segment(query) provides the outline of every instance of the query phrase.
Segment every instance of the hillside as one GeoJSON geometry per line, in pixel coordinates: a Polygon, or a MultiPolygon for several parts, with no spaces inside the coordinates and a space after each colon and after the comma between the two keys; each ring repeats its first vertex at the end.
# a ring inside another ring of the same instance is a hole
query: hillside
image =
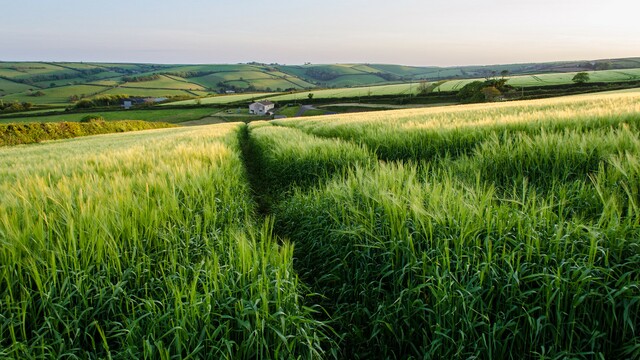
{"type": "MultiPolygon", "coordinates": [[[[376,64],[319,64],[289,65],[250,63],[244,64],[192,65],[91,63],[37,62],[0,62],[0,102],[27,102],[42,106],[66,106],[80,99],[101,95],[125,94],[131,96],[183,99],[223,93],[256,92],[278,92],[320,88],[340,88],[390,84],[402,82],[450,80],[449,88],[456,87],[452,80],[481,78],[506,71],[510,76],[533,75],[582,71],[640,69],[640,58],[627,58],[590,61],[559,62],[481,66],[441,67],[424,67],[376,64]]],[[[626,80],[638,78],[636,73],[626,76],[620,72],[620,77],[626,80]]]]}

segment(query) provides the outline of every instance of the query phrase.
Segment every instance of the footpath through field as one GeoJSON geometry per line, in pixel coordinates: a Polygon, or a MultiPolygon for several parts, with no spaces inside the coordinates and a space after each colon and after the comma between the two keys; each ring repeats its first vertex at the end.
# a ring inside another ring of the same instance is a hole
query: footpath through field
{"type": "Polygon", "coordinates": [[[294,243],[294,269],[313,295],[305,298],[305,305],[318,309],[315,319],[327,323],[335,332],[333,352],[343,358],[483,358],[483,353],[495,358],[514,358],[513,348],[528,356],[542,351],[551,358],[592,356],[606,358],[640,358],[640,334],[635,324],[640,323],[640,216],[638,180],[640,176],[640,92],[588,95],[536,101],[469,105],[437,109],[418,109],[256,122],[249,124],[242,135],[243,157],[261,215],[273,220],[275,234],[294,243]]]}

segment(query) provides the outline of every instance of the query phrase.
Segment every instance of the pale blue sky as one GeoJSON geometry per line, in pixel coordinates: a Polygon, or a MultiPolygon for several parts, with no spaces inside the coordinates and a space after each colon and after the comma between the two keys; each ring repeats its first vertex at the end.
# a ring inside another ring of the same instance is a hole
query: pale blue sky
{"type": "Polygon", "coordinates": [[[361,62],[418,65],[458,65],[589,59],[640,56],[640,0],[635,0],[482,0],[449,0],[431,1],[407,0],[295,1],[283,0],[261,1],[248,0],[222,1],[187,0],[180,1],[142,0],[81,1],[77,0],[0,0],[0,60],[97,61],[171,63],[232,63],[253,61],[298,64],[305,62],[320,63],[361,62]]]}

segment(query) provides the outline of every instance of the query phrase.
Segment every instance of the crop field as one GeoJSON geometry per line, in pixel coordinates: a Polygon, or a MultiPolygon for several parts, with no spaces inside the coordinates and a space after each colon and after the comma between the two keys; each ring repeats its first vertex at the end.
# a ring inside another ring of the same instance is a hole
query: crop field
{"type": "MultiPolygon", "coordinates": [[[[567,72],[565,73],[539,74],[535,75],[512,76],[508,78],[508,84],[517,87],[523,87],[553,85],[560,85],[573,84],[572,79],[577,72],[567,72]]],[[[590,82],[614,82],[640,80],[640,69],[626,69],[622,70],[612,70],[588,71],[590,78],[590,82]]],[[[437,90],[444,91],[455,91],[459,90],[465,85],[473,81],[484,80],[477,77],[477,79],[449,80],[438,87],[437,90]]]]}
{"type": "Polygon", "coordinates": [[[21,358],[288,358],[491,359],[640,358],[640,90],[540,100],[375,112],[156,130],[0,149],[0,357],[21,358]]]}
{"type": "MultiPolygon", "coordinates": [[[[293,128],[327,139],[342,139],[369,149],[384,162],[374,166],[358,165],[321,186],[297,190],[273,206],[277,232],[295,242],[301,278],[325,299],[320,304],[329,312],[350,356],[393,358],[419,357],[436,358],[535,358],[595,357],[610,358],[635,358],[640,356],[638,329],[640,322],[640,186],[640,137],[640,91],[597,96],[582,96],[530,102],[360,114],[274,121],[275,125],[293,128]]],[[[300,168],[279,164],[289,173],[306,173],[300,168]]],[[[279,152],[278,147],[270,145],[271,152],[279,152]]]]}
{"type": "Polygon", "coordinates": [[[108,95],[118,95],[125,94],[129,96],[152,97],[160,97],[183,96],[192,96],[199,93],[195,91],[186,90],[166,89],[149,89],[129,87],[117,87],[107,90],[101,94],[108,95]]]}
{"type": "Polygon", "coordinates": [[[411,83],[409,84],[404,84],[382,85],[362,87],[331,89],[313,90],[306,92],[300,92],[292,94],[286,94],[268,97],[269,100],[276,101],[282,101],[301,100],[306,99],[309,93],[313,93],[313,97],[322,99],[323,98],[348,98],[373,96],[388,95],[400,95],[411,93],[416,94],[417,92],[419,83],[411,83]]]}
{"type": "MultiPolygon", "coordinates": [[[[160,122],[179,123],[193,120],[197,120],[215,113],[218,109],[209,108],[171,109],[154,108],[152,109],[138,110],[134,109],[118,111],[106,111],[102,112],[98,111],[90,114],[102,116],[106,121],[123,120],[140,120],[152,122],[160,122]]],[[[17,123],[44,122],[76,122],[87,116],[87,113],[63,113],[62,114],[28,117],[14,117],[6,116],[0,117],[0,124],[17,123]]],[[[46,112],[52,110],[42,110],[46,112]]]]}
{"type": "Polygon", "coordinates": [[[153,131],[86,138],[25,147],[0,149],[0,299],[0,357],[25,358],[36,357],[53,358],[67,357],[132,358],[206,357],[213,358],[266,358],[319,357],[325,328],[310,316],[311,309],[301,305],[304,292],[293,271],[293,245],[274,238],[271,221],[258,220],[253,212],[252,200],[239,152],[238,133],[243,125],[232,125],[153,131]]]}
{"type": "Polygon", "coordinates": [[[135,82],[128,82],[121,85],[125,87],[140,88],[160,89],[185,90],[205,90],[202,86],[189,82],[186,80],[179,77],[171,76],[161,75],[159,79],[149,81],[135,82]]]}
{"type": "Polygon", "coordinates": [[[260,100],[265,99],[274,94],[272,93],[242,93],[244,94],[221,95],[212,97],[208,97],[200,99],[196,100],[186,100],[174,102],[167,104],[168,106],[177,105],[191,105],[196,104],[198,100],[199,100],[201,104],[227,104],[241,101],[256,100],[260,100]]]}
{"type": "MultiPolygon", "coordinates": [[[[246,94],[224,95],[199,99],[201,104],[225,104],[253,99],[266,99],[279,102],[299,100],[300,101],[307,99],[309,94],[312,93],[314,99],[347,98],[374,96],[389,95],[400,95],[417,94],[419,83],[407,83],[403,84],[381,85],[361,87],[313,90],[291,93],[264,93],[246,94]]],[[[195,105],[197,100],[185,100],[171,103],[171,105],[195,105]]]]}

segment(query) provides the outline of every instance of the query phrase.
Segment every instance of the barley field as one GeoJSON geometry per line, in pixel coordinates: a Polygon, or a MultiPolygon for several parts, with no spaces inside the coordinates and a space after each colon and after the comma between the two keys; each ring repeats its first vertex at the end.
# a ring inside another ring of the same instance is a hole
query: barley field
{"type": "Polygon", "coordinates": [[[0,149],[0,358],[68,358],[401,359],[493,359],[640,358],[640,89],[542,100],[402,110],[157,130],[100,136],[0,149]]]}
{"type": "Polygon", "coordinates": [[[301,303],[304,291],[293,270],[293,244],[273,236],[272,220],[257,220],[239,151],[238,133],[244,124],[150,131],[76,139],[31,146],[0,149],[0,358],[162,358],[318,358],[326,330],[309,315],[314,311],[301,303]]]}

